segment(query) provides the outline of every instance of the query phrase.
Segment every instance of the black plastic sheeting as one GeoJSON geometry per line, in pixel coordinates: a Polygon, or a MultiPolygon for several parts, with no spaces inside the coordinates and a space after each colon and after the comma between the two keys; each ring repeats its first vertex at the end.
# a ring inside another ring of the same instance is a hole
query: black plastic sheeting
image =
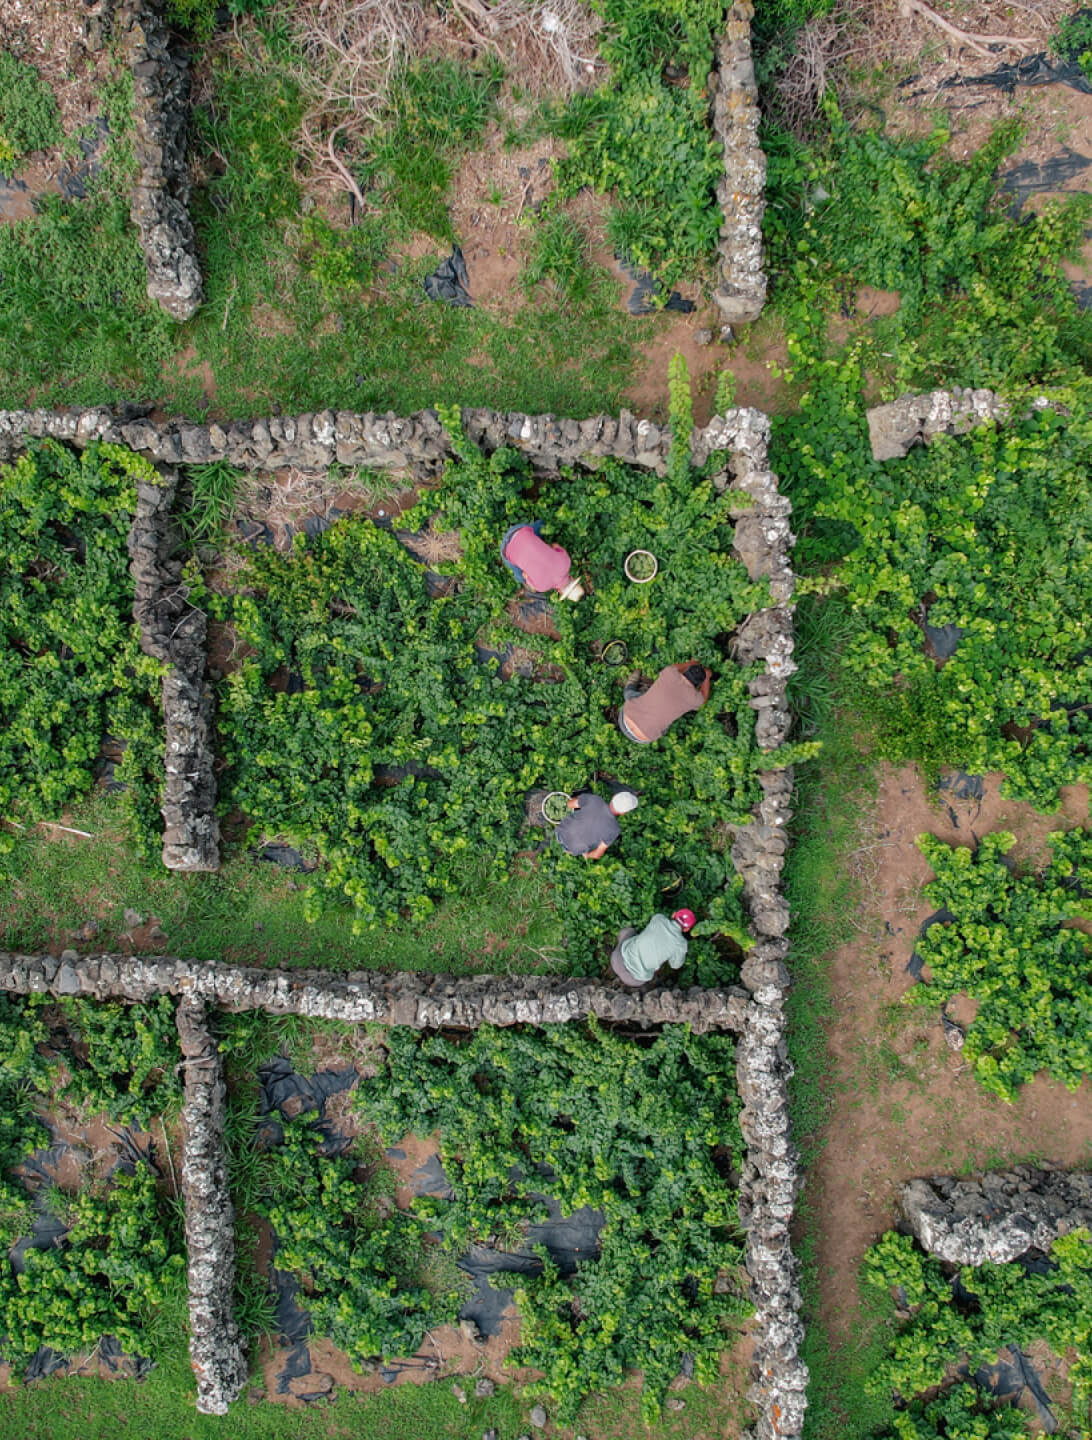
{"type": "Polygon", "coordinates": [[[1009,213],[1018,216],[1027,200],[1034,194],[1057,192],[1092,165],[1092,157],[1085,157],[1065,145],[1061,154],[1052,156],[1042,164],[1028,159],[999,175],[1000,187],[1014,198],[1009,213]]]}
{"type": "Polygon", "coordinates": [[[429,299],[444,302],[457,307],[472,307],[474,302],[469,291],[469,277],[463,252],[458,244],[454,244],[451,256],[441,262],[434,272],[424,278],[423,287],[429,299]]]}
{"type": "Polygon", "coordinates": [[[275,1111],[285,1117],[317,1112],[313,1126],[323,1137],[321,1153],[328,1156],[343,1153],[351,1143],[351,1137],[343,1134],[325,1118],[325,1103],[331,1096],[352,1088],[360,1078],[353,1067],[341,1071],[325,1070],[308,1077],[300,1075],[285,1056],[278,1056],[258,1067],[260,1125],[258,1132],[258,1143],[263,1148],[270,1148],[283,1141],[283,1128],[274,1117],[275,1111]]]}
{"type": "Polygon", "coordinates": [[[953,623],[938,627],[924,622],[923,629],[936,659],[947,660],[954,655],[961,639],[966,632],[964,628],[953,623]]]}
{"type": "Polygon", "coordinates": [[[696,309],[695,302],[683,298],[678,291],[672,291],[664,303],[660,306],[656,302],[662,294],[662,286],[650,272],[630,264],[620,255],[616,254],[615,258],[622,272],[635,283],[635,288],[626,302],[627,310],[631,315],[640,316],[657,313],[660,309],[681,313],[691,313],[696,309]]]}
{"type": "Polygon", "coordinates": [[[271,843],[251,852],[256,860],[267,862],[288,870],[310,872],[316,868],[316,864],[306,862],[300,852],[292,846],[278,843],[271,843]]]}
{"type": "MultiPolygon", "coordinates": [[[[958,917],[946,906],[940,908],[926,919],[922,924],[919,930],[919,936],[925,934],[932,925],[939,923],[951,923],[958,917]]],[[[917,980],[921,979],[924,961],[916,948],[905,968],[906,973],[910,974],[917,980]]]]}
{"type": "Polygon", "coordinates": [[[1050,1408],[1050,1399],[1043,1386],[1041,1378],[1029,1357],[1017,1345],[1013,1344],[1000,1351],[997,1362],[989,1366],[984,1366],[975,1371],[973,1378],[977,1385],[1000,1399],[1007,1400],[1016,1405],[1026,1388],[1032,1398],[1038,1419],[1045,1433],[1056,1433],[1059,1424],[1050,1408]]]}
{"type": "MultiPolygon", "coordinates": [[[[957,75],[940,83],[936,89],[963,88],[983,86],[999,89],[1011,93],[1017,88],[1041,86],[1056,83],[1064,84],[1082,93],[1092,94],[1092,86],[1077,62],[1051,58],[1046,51],[1023,57],[1015,63],[1000,65],[994,70],[980,75],[970,76],[957,75]]],[[[920,77],[916,76],[900,83],[904,86],[920,77]]]]}

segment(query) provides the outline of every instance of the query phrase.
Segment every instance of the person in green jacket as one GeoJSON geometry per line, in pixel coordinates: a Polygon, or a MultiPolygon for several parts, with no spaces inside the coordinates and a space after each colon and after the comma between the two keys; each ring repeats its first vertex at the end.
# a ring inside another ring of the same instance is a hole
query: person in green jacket
{"type": "Polygon", "coordinates": [[[696,923],[695,913],[686,908],[675,911],[670,917],[656,913],[639,934],[632,926],[619,931],[617,944],[611,956],[611,968],[623,985],[632,987],[649,983],[664,963],[677,970],[685,963],[688,947],[687,935],[696,923]]]}

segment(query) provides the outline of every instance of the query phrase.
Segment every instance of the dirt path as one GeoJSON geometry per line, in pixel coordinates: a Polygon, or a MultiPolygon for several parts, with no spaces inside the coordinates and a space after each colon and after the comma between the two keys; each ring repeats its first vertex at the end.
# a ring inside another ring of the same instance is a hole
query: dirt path
{"type": "Polygon", "coordinates": [[[846,1338],[857,1307],[856,1275],[864,1252],[895,1221],[898,1185],[914,1175],[992,1168],[1028,1158],[1070,1167],[1092,1164],[1092,1085],[1075,1094],[1039,1076],[1011,1106],[984,1091],[959,1054],[947,1048],[937,1010],[898,1004],[914,983],[905,970],[921,923],[933,910],[921,888],[933,876],[914,839],[927,830],[950,844],[974,845],[985,833],[1004,828],[1019,836],[1013,857],[1027,865],[1044,856],[1050,831],[1089,823],[1089,793],[1084,786],[1064,790],[1062,809],[1050,818],[1038,815],[1028,806],[1000,798],[1000,776],[986,776],[983,800],[959,798],[960,785],[929,797],[915,769],[883,767],[873,813],[862,825],[859,848],[848,859],[861,876],[861,906],[854,922],[860,936],[832,954],[828,970],[835,1011],[828,1033],[830,1056],[827,1089],[835,1110],[821,1135],[822,1148],[807,1174],[807,1207],[821,1219],[817,1256],[824,1321],[836,1343],[846,1338]]]}

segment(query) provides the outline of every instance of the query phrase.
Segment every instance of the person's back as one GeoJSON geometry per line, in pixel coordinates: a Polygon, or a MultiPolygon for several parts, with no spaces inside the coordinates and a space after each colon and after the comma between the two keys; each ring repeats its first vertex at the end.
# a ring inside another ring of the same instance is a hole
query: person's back
{"type": "Polygon", "coordinates": [[[692,664],[686,667],[670,666],[664,668],[650,687],[642,694],[627,697],[620,714],[620,721],[624,733],[639,743],[650,743],[658,739],[684,714],[698,710],[705,704],[709,687],[708,671],[702,666],[692,664]],[[697,684],[687,676],[700,673],[702,679],[697,684]]]}
{"type": "Polygon", "coordinates": [[[648,983],[665,963],[672,969],[680,969],[686,960],[688,949],[687,931],[696,923],[693,913],[687,910],[680,910],[670,917],[660,913],[654,914],[643,930],[636,934],[620,933],[618,945],[612,957],[612,968],[625,985],[636,985],[648,983]]]}
{"type": "Polygon", "coordinates": [[[620,827],[607,802],[594,793],[586,792],[576,797],[579,803],[577,808],[572,808],[557,826],[556,832],[559,843],[568,854],[583,855],[592,852],[601,845],[608,846],[620,835],[620,827]]]}

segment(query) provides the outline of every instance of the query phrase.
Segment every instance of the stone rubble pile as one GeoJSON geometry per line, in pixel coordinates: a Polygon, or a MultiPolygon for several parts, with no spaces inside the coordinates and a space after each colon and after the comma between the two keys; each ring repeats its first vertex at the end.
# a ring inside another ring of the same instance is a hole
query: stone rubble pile
{"type": "Polygon", "coordinates": [[[163,468],[158,482],[137,481],[137,504],[128,539],[134,588],[134,617],[139,627],[142,650],[168,665],[161,687],[165,730],[165,781],[162,811],[165,823],[162,858],[167,869],[187,871],[207,871],[219,869],[219,829],[215,811],[216,791],[211,692],[206,679],[207,616],[189,603],[171,512],[178,476],[174,468],[163,468]]]}
{"type": "Polygon", "coordinates": [[[1010,1171],[985,1174],[979,1179],[960,1179],[948,1176],[913,1179],[901,1188],[901,1205],[915,1237],[926,1251],[949,1263],[976,1266],[985,1262],[1008,1263],[1032,1248],[1047,1252],[1055,1240],[1077,1228],[1092,1228],[1092,1175],[1020,1166],[1010,1171]]]}
{"type": "Polygon", "coordinates": [[[131,202],[131,218],[138,228],[147,266],[147,294],[177,322],[189,319],[204,300],[193,225],[189,213],[189,173],[185,145],[189,80],[186,57],[170,48],[168,31],[157,0],[118,0],[114,15],[114,32],[121,40],[134,81],[134,150],[139,171],[131,202]]]}
{"type": "Polygon", "coordinates": [[[764,307],[767,286],[762,239],[762,224],[765,208],[766,159],[759,143],[760,115],[751,44],[751,24],[755,10],[751,0],[735,0],[728,12],[725,33],[718,50],[716,68],[710,78],[710,91],[714,95],[713,130],[723,145],[724,175],[716,188],[723,221],[719,238],[719,281],[714,297],[725,322],[731,325],[755,322],[764,307]]]}
{"type": "Polygon", "coordinates": [[[194,997],[226,1011],[261,1009],[274,1014],[296,1014],[355,1023],[375,1023],[425,1029],[552,1024],[583,1020],[593,1015],[604,1022],[639,1027],[687,1022],[697,1032],[742,1029],[747,1009],[747,995],[739,987],[674,989],[661,986],[637,992],[594,981],[569,978],[434,975],[422,972],[372,972],[282,971],[161,957],[103,954],[57,957],[0,952],[0,991],[88,996],[102,1000],[144,1001],[158,993],[194,997]]]}
{"type": "Polygon", "coordinates": [[[188,1263],[189,1350],[197,1384],[197,1411],[222,1416],[246,1383],[248,1371],[233,1307],[235,1277],[234,1224],[224,1137],[226,1090],[218,1046],[208,1027],[204,1001],[185,996],[177,1007],[177,1025],[181,1047],[184,1094],[182,1114],[183,1147],[181,1175],[188,1263]]]}

